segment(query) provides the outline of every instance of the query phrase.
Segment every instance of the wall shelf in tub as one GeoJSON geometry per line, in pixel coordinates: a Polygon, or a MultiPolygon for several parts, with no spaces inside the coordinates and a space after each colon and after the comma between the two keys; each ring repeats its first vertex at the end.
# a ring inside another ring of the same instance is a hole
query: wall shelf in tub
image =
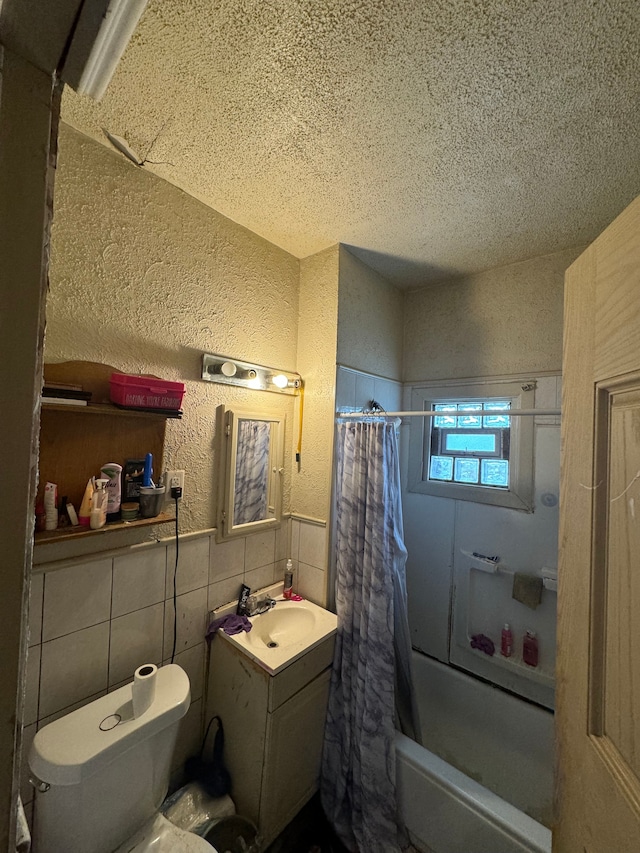
{"type": "Polygon", "coordinates": [[[468,640],[468,649],[471,653],[504,669],[527,679],[552,688],[555,686],[555,678],[553,674],[540,667],[531,667],[524,663],[521,658],[515,655],[508,658],[501,655],[499,649],[499,639],[496,645],[496,650],[494,655],[487,655],[482,651],[471,647],[471,638],[469,635],[468,640]]]}
{"type": "MultiPolygon", "coordinates": [[[[472,570],[494,575],[515,575],[515,570],[504,565],[499,562],[486,557],[476,555],[461,548],[461,552],[475,563],[469,567],[472,570]]],[[[543,588],[551,592],[557,593],[557,573],[553,574],[551,570],[543,569],[542,572],[543,588]]]]}

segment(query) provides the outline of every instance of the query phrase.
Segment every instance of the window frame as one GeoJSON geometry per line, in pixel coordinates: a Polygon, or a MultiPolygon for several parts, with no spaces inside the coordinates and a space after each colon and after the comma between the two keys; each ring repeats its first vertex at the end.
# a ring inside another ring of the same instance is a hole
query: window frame
{"type": "MultiPolygon", "coordinates": [[[[508,489],[472,484],[428,480],[431,446],[431,417],[412,417],[410,425],[408,487],[410,492],[511,508],[529,512],[533,511],[533,476],[534,416],[516,416],[511,418],[509,463],[510,483],[508,489]]],[[[511,400],[511,410],[535,408],[535,381],[509,378],[500,380],[488,379],[434,382],[411,386],[411,410],[431,411],[435,405],[457,401],[472,402],[488,402],[495,399],[511,400]]]]}

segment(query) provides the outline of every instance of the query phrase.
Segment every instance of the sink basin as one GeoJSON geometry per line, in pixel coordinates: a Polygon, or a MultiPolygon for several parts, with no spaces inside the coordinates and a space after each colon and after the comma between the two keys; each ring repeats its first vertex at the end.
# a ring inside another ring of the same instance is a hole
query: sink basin
{"type": "Polygon", "coordinates": [[[293,602],[283,601],[276,604],[275,608],[268,612],[252,619],[253,629],[248,633],[247,640],[249,645],[261,648],[283,648],[302,641],[313,630],[316,620],[316,614],[307,606],[307,602],[293,602]]]}
{"type": "Polygon", "coordinates": [[[250,618],[253,630],[235,635],[227,635],[220,631],[221,635],[273,676],[337,631],[337,619],[336,615],[309,601],[304,600],[297,602],[279,598],[274,608],[267,612],[250,618]]]}

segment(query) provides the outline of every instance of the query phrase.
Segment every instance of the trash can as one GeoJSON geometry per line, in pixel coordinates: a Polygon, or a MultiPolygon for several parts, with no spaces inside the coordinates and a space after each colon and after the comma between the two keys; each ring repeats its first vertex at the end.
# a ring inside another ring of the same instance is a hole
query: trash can
{"type": "Polygon", "coordinates": [[[236,815],[232,815],[216,820],[206,831],[203,837],[221,853],[259,853],[260,845],[257,828],[249,819],[236,815]]]}

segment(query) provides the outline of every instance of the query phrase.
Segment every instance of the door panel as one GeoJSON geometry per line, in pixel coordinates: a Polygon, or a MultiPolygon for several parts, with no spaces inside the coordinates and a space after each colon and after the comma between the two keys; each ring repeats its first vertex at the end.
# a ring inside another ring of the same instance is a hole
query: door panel
{"type": "Polygon", "coordinates": [[[640,849],[640,199],[635,201],[566,272],[562,442],[558,625],[557,710],[558,749],[554,843],[555,853],[638,853],[640,849]]]}

